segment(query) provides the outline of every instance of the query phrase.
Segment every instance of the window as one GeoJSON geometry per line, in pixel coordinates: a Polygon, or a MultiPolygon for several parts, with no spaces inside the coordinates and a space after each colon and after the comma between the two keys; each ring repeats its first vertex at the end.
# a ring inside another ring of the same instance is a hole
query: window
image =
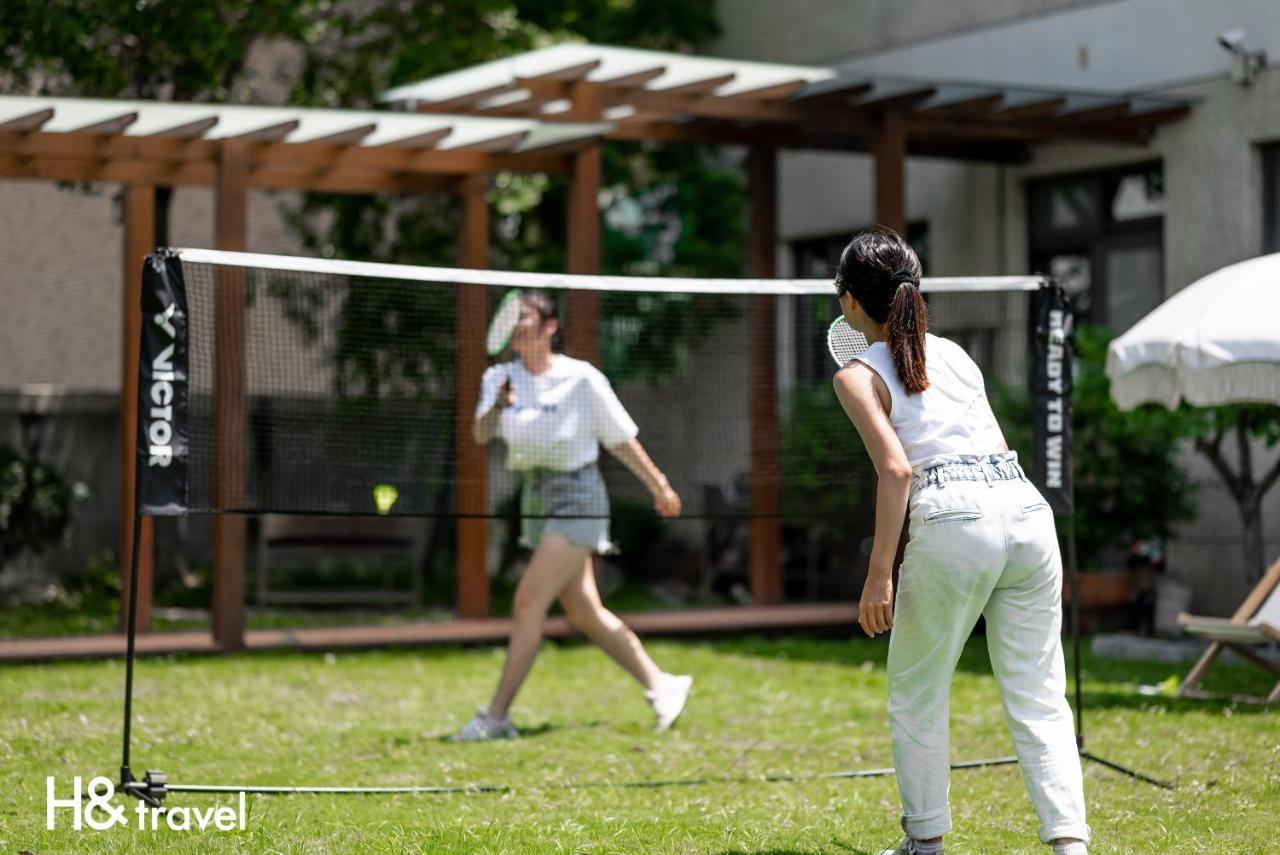
{"type": "Polygon", "coordinates": [[[1263,252],[1268,253],[1280,252],[1280,143],[1271,143],[1262,147],[1263,185],[1263,252]]]}
{"type": "Polygon", "coordinates": [[[1029,228],[1032,270],[1052,275],[1074,299],[1078,314],[1084,319],[1121,333],[1161,303],[1164,295],[1162,238],[1164,197],[1162,168],[1159,163],[1031,181],[1028,185],[1029,228]]]}

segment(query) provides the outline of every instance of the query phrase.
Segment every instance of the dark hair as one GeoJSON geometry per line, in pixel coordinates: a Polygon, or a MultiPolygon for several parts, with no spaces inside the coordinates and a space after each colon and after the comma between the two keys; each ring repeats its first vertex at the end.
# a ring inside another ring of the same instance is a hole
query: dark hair
{"type": "Polygon", "coordinates": [[[556,302],[547,292],[540,290],[522,291],[520,298],[521,302],[538,313],[540,319],[543,324],[550,320],[558,321],[557,331],[553,336],[551,342],[552,351],[558,353],[563,351],[563,329],[559,322],[559,314],[556,302]]]}
{"type": "Polygon", "coordinates": [[[903,238],[890,229],[878,226],[855,236],[842,252],[836,275],[837,294],[847,292],[857,299],[871,319],[878,323],[888,325],[888,346],[900,379],[909,394],[919,393],[930,387],[925,368],[925,337],[928,327],[927,308],[919,289],[922,267],[916,254],[903,238]]]}

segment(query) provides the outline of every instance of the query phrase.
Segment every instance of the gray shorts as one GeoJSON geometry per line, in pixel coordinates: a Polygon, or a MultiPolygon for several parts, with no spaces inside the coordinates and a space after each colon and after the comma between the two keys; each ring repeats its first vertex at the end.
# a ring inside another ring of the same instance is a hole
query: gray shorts
{"type": "Polygon", "coordinates": [[[520,544],[534,550],[545,535],[559,534],[574,544],[600,554],[610,554],[617,551],[609,536],[609,500],[603,479],[596,464],[592,463],[578,469],[565,472],[541,469],[525,471],[521,499],[522,526],[520,544]]]}

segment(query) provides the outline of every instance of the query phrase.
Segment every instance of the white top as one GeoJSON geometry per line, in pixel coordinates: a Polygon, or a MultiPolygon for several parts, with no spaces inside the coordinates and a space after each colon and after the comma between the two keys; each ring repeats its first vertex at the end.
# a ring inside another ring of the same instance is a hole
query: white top
{"type": "Polygon", "coordinates": [[[623,407],[604,374],[588,362],[557,354],[543,373],[537,375],[530,373],[520,359],[492,366],[484,373],[476,417],[482,417],[496,403],[500,388],[507,379],[511,379],[516,404],[502,412],[496,434],[507,443],[509,469],[516,471],[543,468],[568,472],[598,460],[600,443],[610,448],[638,436],[638,427],[623,407]]]}
{"type": "Polygon", "coordinates": [[[886,342],[875,342],[856,360],[867,364],[881,377],[889,391],[891,400],[890,421],[901,442],[910,465],[916,467],[939,455],[972,454],[988,454],[1004,450],[1003,437],[988,400],[981,370],[957,343],[926,333],[926,372],[931,385],[922,393],[908,394],[899,376],[886,342]]]}

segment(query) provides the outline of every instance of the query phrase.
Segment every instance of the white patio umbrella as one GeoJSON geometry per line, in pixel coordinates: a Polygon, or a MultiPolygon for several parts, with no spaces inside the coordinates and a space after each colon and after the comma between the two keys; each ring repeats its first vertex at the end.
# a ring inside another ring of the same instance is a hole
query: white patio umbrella
{"type": "Polygon", "coordinates": [[[1205,276],[1170,298],[1109,345],[1106,366],[1111,398],[1124,411],[1148,402],[1157,402],[1173,410],[1181,400],[1201,406],[1251,402],[1280,404],[1280,252],[1231,265],[1205,276]]]}

